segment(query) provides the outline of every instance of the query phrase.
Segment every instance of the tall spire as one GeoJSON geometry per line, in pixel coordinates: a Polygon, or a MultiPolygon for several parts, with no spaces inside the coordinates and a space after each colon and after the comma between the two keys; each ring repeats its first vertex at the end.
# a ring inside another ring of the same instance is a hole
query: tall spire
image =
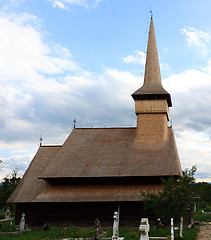
{"type": "Polygon", "coordinates": [[[153,19],[151,15],[151,19],[149,32],[148,43],[146,60],[145,69],[144,83],[143,86],[133,93],[132,96],[134,100],[155,99],[167,99],[168,105],[170,107],[172,106],[170,94],[163,88],[161,78],[159,62],[155,34],[153,19]]]}
{"type": "Polygon", "coordinates": [[[151,85],[162,86],[161,79],[160,69],[158,55],[157,51],[157,47],[155,35],[153,20],[152,16],[150,25],[148,41],[147,53],[145,69],[144,85],[151,85]]]}

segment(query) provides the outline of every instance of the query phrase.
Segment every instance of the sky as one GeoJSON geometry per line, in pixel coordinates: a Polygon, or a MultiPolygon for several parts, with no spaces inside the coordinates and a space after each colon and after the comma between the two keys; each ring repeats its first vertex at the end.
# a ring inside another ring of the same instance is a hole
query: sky
{"type": "Polygon", "coordinates": [[[39,148],[40,137],[43,137],[43,145],[54,145],[63,144],[67,137],[72,132],[74,118],[78,127],[116,127],[136,126],[136,119],[134,103],[131,94],[141,86],[143,82],[145,59],[150,19],[150,11],[152,10],[160,64],[163,87],[171,94],[173,105],[170,111],[172,124],[183,170],[196,164],[197,170],[196,175],[197,181],[211,182],[211,13],[211,0],[179,0],[175,1],[163,0],[150,0],[146,1],[136,0],[0,0],[0,161],[0,179],[11,173],[13,169],[19,169],[19,175],[22,176],[39,148]]]}

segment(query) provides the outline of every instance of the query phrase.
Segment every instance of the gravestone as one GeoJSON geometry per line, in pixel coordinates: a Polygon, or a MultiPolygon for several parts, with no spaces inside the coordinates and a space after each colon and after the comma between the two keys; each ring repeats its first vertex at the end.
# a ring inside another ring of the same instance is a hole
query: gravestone
{"type": "Polygon", "coordinates": [[[10,219],[10,213],[9,206],[6,211],[5,218],[6,219],[10,219]]]}
{"type": "Polygon", "coordinates": [[[142,218],[141,221],[141,223],[139,227],[140,235],[140,240],[149,240],[149,235],[148,235],[150,228],[150,226],[147,218],[142,218]]]}
{"type": "Polygon", "coordinates": [[[23,212],[20,222],[20,232],[24,232],[25,230],[25,215],[23,212]]]}
{"type": "Polygon", "coordinates": [[[183,217],[181,217],[180,220],[180,232],[179,230],[180,234],[180,237],[183,237],[183,217]]]}
{"type": "Polygon", "coordinates": [[[114,221],[113,226],[113,231],[112,240],[117,240],[119,236],[119,230],[118,232],[119,225],[119,221],[118,217],[119,219],[118,212],[114,212],[114,216],[113,217],[114,221]]]}
{"type": "Polygon", "coordinates": [[[174,240],[174,225],[173,218],[171,218],[171,240],[174,240]]]}
{"type": "Polygon", "coordinates": [[[95,239],[97,239],[98,235],[99,237],[100,227],[100,222],[98,218],[96,218],[95,221],[95,232],[94,230],[95,235],[95,239]]]}

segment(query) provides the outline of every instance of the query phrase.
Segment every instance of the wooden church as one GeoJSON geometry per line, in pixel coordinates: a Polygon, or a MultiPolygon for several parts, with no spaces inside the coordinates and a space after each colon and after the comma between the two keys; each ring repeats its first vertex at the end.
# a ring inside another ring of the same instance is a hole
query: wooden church
{"type": "Polygon", "coordinates": [[[62,146],[40,146],[36,154],[18,186],[7,202],[16,203],[16,221],[19,221],[22,213],[26,214],[26,222],[31,225],[41,225],[45,222],[52,223],[67,223],[75,225],[94,225],[95,218],[99,219],[102,225],[112,225],[114,212],[120,205],[120,224],[138,226],[141,218],[148,216],[144,213],[140,190],[148,190],[157,191],[162,189],[162,180],[172,176],[176,178],[182,175],[179,157],[172,128],[168,126],[169,116],[169,109],[172,105],[170,94],[163,88],[162,84],[154,28],[152,17],[151,19],[143,86],[132,94],[135,104],[135,112],[137,116],[137,126],[125,128],[74,128],[69,136],[62,146]]]}

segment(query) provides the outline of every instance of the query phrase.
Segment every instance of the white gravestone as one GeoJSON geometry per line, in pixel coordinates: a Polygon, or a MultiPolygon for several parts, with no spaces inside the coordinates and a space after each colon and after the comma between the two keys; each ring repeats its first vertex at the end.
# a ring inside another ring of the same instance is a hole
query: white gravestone
{"type": "Polygon", "coordinates": [[[173,218],[171,218],[171,240],[174,240],[174,227],[173,218]]]}
{"type": "Polygon", "coordinates": [[[113,226],[113,231],[112,240],[117,240],[119,236],[119,232],[118,229],[119,225],[118,212],[114,212],[114,216],[113,217],[114,221],[113,226]]]}
{"type": "Polygon", "coordinates": [[[180,237],[183,237],[183,217],[181,217],[180,220],[180,232],[179,230],[180,234],[180,237]]]}
{"type": "Polygon", "coordinates": [[[25,215],[23,212],[20,222],[20,232],[26,231],[25,230],[25,215]]]}
{"type": "Polygon", "coordinates": [[[148,218],[142,218],[141,221],[141,225],[139,226],[140,236],[140,240],[149,240],[148,231],[149,233],[150,228],[148,220],[148,218]]]}

